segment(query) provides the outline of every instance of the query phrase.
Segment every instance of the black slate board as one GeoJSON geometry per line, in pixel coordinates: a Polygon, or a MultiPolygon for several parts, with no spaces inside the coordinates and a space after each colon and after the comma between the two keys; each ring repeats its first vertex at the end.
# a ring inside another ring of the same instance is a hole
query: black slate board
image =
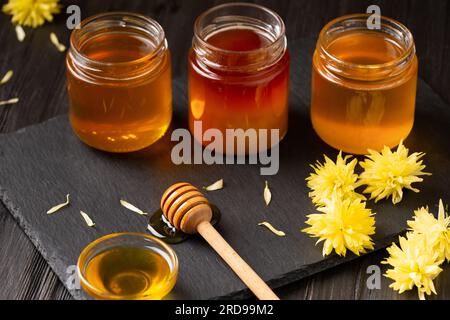
{"type": "MultiPolygon", "coordinates": [[[[226,189],[208,194],[208,198],[222,210],[223,216],[218,229],[229,242],[272,287],[278,287],[355,258],[352,254],[343,259],[334,255],[323,259],[320,246],[314,246],[315,241],[299,231],[304,226],[305,215],[314,212],[304,180],[310,172],[309,164],[322,157],[323,153],[334,157],[338,152],[326,146],[313,132],[309,118],[310,69],[314,41],[309,39],[291,42],[292,66],[290,108],[290,130],[280,147],[281,164],[279,174],[270,178],[259,176],[259,166],[242,165],[224,166],[188,165],[174,166],[170,160],[170,133],[151,148],[128,155],[117,155],[100,152],[85,146],[73,135],[66,116],[57,117],[42,124],[26,128],[14,133],[0,136],[0,198],[62,281],[66,284],[68,266],[74,265],[81,250],[92,240],[111,232],[132,231],[146,232],[146,219],[119,206],[119,199],[124,199],[149,212],[158,208],[160,198],[165,188],[178,181],[188,181],[198,186],[204,186],[220,178],[225,178],[226,189]],[[66,193],[71,193],[72,206],[52,216],[45,215],[48,208],[63,201],[66,193]],[[256,224],[266,219],[288,234],[286,238],[278,238],[256,224]],[[269,180],[274,197],[269,208],[265,208],[262,196],[265,178],[269,180]],[[88,212],[97,224],[97,228],[87,228],[78,213],[80,209],[88,212]]],[[[413,150],[426,152],[427,171],[434,173],[419,186],[422,191],[419,195],[407,192],[401,205],[394,207],[387,201],[369,205],[377,214],[377,234],[375,238],[377,249],[385,246],[404,230],[406,220],[412,216],[412,210],[422,205],[433,207],[441,196],[446,202],[450,201],[446,178],[450,176],[450,149],[447,141],[450,131],[450,108],[423,81],[419,81],[416,122],[413,132],[405,144],[413,150]]],[[[180,274],[178,283],[168,298],[177,299],[240,298],[248,296],[248,291],[216,254],[199,238],[193,237],[188,241],[174,246],[180,260],[180,274]]],[[[174,127],[185,127],[187,110],[186,78],[174,79],[174,127]]],[[[75,298],[87,298],[81,290],[70,290],[75,298]]]]}

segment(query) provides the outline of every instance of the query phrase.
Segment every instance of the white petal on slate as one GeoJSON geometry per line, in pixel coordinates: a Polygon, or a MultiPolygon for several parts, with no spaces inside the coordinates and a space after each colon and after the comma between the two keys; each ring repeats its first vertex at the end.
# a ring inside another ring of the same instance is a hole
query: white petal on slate
{"type": "Polygon", "coordinates": [[[140,209],[124,200],[120,200],[120,204],[127,209],[139,214],[140,215],[148,215],[148,214],[140,209]]]}
{"type": "Polygon", "coordinates": [[[80,211],[81,216],[82,216],[86,223],[89,227],[94,227],[95,225],[95,224],[89,216],[88,214],[82,211],[80,211]]]}
{"type": "Polygon", "coordinates": [[[204,188],[207,191],[214,191],[218,190],[223,189],[224,185],[224,182],[222,178],[214,183],[204,188]]]}
{"type": "Polygon", "coordinates": [[[70,194],[67,194],[66,197],[66,202],[59,204],[49,209],[47,212],[48,215],[52,214],[58,211],[64,207],[68,205],[69,205],[70,201],[69,196],[70,198],[70,194]]]}

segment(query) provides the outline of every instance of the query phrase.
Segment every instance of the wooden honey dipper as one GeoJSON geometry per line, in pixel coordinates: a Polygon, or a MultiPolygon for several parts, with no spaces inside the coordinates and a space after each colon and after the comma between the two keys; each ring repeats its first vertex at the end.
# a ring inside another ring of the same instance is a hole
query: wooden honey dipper
{"type": "Polygon", "coordinates": [[[270,288],[224,239],[211,224],[212,215],[212,211],[208,201],[198,189],[189,183],[182,182],[174,184],[165,191],[161,200],[161,209],[164,215],[171,224],[176,228],[186,233],[190,234],[199,233],[224,260],[255,295],[258,299],[265,300],[280,300],[270,288]]]}

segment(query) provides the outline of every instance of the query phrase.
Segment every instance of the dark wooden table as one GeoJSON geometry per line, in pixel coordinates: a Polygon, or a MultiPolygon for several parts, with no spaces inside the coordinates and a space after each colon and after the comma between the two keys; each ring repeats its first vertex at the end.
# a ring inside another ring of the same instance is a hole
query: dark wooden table
{"type": "MultiPolygon", "coordinates": [[[[267,6],[278,12],[285,20],[289,39],[317,35],[324,23],[335,17],[349,13],[364,12],[369,4],[379,4],[383,14],[394,18],[406,24],[414,34],[420,60],[420,75],[445,101],[450,102],[450,24],[450,0],[400,0],[396,1],[334,0],[275,0],[255,1],[267,6]]],[[[0,14],[0,77],[9,69],[14,69],[15,75],[7,85],[0,87],[0,100],[19,97],[20,104],[0,108],[0,133],[11,132],[67,112],[67,100],[65,88],[65,76],[64,55],[54,49],[49,40],[49,33],[55,31],[64,43],[68,43],[69,31],[65,26],[65,10],[53,22],[36,30],[26,29],[27,37],[23,44],[17,41],[14,30],[7,16],[0,14]]],[[[0,204],[0,299],[71,299],[70,295],[10,215],[4,206],[0,204]]],[[[140,12],[158,20],[165,28],[173,55],[174,75],[180,75],[186,67],[186,53],[189,47],[194,18],[204,10],[223,1],[201,0],[121,0],[97,1],[89,0],[77,1],[62,1],[64,5],[76,4],[80,6],[83,18],[104,11],[123,10],[140,12]]],[[[416,291],[399,295],[388,288],[390,281],[382,277],[380,289],[369,289],[366,284],[368,267],[372,265],[380,266],[383,273],[385,269],[379,262],[385,258],[385,249],[277,290],[282,299],[416,299],[416,291]]],[[[450,269],[447,265],[436,281],[437,295],[432,299],[450,299],[450,269]]]]}

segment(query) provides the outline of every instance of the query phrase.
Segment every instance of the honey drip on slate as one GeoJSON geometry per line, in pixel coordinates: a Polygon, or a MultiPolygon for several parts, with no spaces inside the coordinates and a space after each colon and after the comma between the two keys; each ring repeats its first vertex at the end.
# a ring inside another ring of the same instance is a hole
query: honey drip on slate
{"type": "MultiPolygon", "coordinates": [[[[161,209],[159,209],[150,216],[147,230],[150,234],[167,243],[171,244],[175,244],[180,243],[186,240],[190,235],[178,230],[170,224],[164,216],[161,209]]],[[[220,210],[214,205],[210,204],[212,211],[212,218],[211,223],[214,227],[220,220],[221,216],[220,210]]]]}

